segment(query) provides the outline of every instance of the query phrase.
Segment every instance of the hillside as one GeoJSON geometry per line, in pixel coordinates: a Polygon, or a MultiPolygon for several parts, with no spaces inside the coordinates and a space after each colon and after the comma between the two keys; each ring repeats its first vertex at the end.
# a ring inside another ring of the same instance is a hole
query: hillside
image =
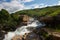
{"type": "Polygon", "coordinates": [[[26,14],[32,16],[36,16],[34,15],[39,16],[55,16],[59,14],[60,14],[60,6],[51,6],[51,7],[39,8],[27,10],[24,10],[16,12],[16,13],[21,14],[26,14]]]}

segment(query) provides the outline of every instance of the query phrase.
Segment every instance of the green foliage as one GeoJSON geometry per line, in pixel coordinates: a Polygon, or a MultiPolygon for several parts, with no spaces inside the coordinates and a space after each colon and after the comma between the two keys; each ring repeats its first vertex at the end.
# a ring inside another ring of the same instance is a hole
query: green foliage
{"type": "Polygon", "coordinates": [[[9,14],[9,12],[4,9],[3,8],[0,12],[0,28],[11,27],[15,27],[20,24],[22,20],[21,19],[20,15],[28,15],[33,17],[37,16],[38,17],[44,16],[42,17],[49,16],[53,16],[51,17],[56,16],[60,14],[60,6],[54,6],[52,7],[40,8],[27,10],[24,10],[13,13],[9,14]]]}
{"type": "Polygon", "coordinates": [[[24,14],[32,16],[36,15],[37,16],[55,16],[59,14],[60,14],[60,6],[54,6],[52,7],[40,8],[27,10],[24,10],[16,12],[16,13],[20,14],[24,14]]]}
{"type": "Polygon", "coordinates": [[[0,12],[0,29],[8,29],[9,27],[9,31],[11,27],[12,29],[14,26],[14,29],[17,25],[19,21],[19,17],[20,18],[18,15],[14,14],[9,14],[8,11],[7,11],[4,9],[3,8],[0,12]]]}
{"type": "Polygon", "coordinates": [[[1,26],[5,26],[7,21],[8,21],[9,15],[9,14],[6,10],[2,9],[0,12],[0,24],[1,26]]]}

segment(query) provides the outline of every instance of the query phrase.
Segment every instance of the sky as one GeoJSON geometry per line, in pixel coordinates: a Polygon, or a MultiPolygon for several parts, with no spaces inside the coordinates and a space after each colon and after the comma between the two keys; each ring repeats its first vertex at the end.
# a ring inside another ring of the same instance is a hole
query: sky
{"type": "Polygon", "coordinates": [[[32,9],[37,8],[41,8],[49,6],[53,6],[60,5],[60,0],[0,0],[0,11],[2,9],[6,9],[7,11],[11,13],[21,10],[32,9]]]}

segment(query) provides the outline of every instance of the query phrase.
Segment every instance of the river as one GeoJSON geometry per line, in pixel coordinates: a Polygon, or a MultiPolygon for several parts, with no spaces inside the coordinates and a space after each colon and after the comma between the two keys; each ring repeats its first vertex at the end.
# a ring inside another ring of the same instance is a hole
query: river
{"type": "Polygon", "coordinates": [[[24,35],[25,33],[29,33],[33,31],[31,30],[34,29],[36,29],[34,28],[45,26],[45,24],[43,24],[34,18],[30,18],[26,26],[22,26],[18,28],[13,32],[7,32],[9,33],[5,34],[5,38],[2,40],[10,40],[16,35],[24,35]],[[30,31],[29,29],[30,27],[30,31]],[[32,28],[32,29],[31,29],[31,28],[32,28]]]}

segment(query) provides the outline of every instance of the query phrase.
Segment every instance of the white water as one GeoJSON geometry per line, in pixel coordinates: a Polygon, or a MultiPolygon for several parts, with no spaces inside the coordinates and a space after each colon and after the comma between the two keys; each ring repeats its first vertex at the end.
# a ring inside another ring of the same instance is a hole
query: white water
{"type": "Polygon", "coordinates": [[[30,18],[28,22],[27,26],[23,26],[19,28],[15,29],[17,30],[13,32],[8,32],[8,34],[6,34],[4,39],[2,40],[10,40],[16,35],[24,35],[26,33],[30,33],[32,31],[27,29],[29,27],[33,27],[33,28],[45,26],[46,25],[41,23],[37,20],[34,20],[34,18],[30,18]]]}

